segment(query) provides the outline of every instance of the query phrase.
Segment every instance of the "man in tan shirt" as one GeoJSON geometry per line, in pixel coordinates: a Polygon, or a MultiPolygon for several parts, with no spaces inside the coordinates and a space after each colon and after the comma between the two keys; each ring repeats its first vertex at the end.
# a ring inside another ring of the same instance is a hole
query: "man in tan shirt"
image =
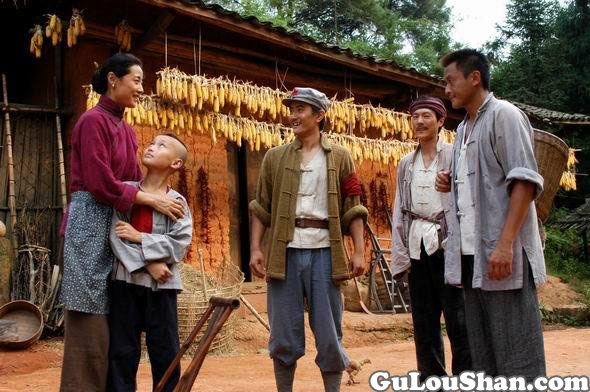
{"type": "Polygon", "coordinates": [[[273,359],[276,384],[278,392],[292,392],[296,360],[305,355],[304,298],[308,302],[310,325],[314,334],[317,352],[316,363],[321,370],[325,391],[336,392],[340,390],[342,372],[349,366],[349,359],[342,345],[342,330],[341,326],[343,306],[338,282],[363,273],[365,265],[363,232],[367,211],[360,203],[360,182],[351,157],[347,150],[331,143],[321,133],[330,101],[322,92],[309,88],[297,88],[282,102],[290,107],[290,118],[296,138],[292,143],[271,149],[265,154],[256,192],[256,198],[249,204],[252,215],[250,266],[254,275],[268,280],[267,302],[271,334],[269,344],[270,355],[273,359]],[[342,234],[352,235],[355,248],[348,266],[344,251],[342,234]],[[270,233],[269,248],[266,259],[259,244],[268,226],[270,233]]]}
{"type": "Polygon", "coordinates": [[[444,313],[447,334],[451,343],[452,357],[452,372],[456,375],[471,368],[471,360],[465,322],[465,313],[462,289],[446,284],[444,280],[445,257],[443,245],[446,234],[446,215],[449,210],[449,195],[435,191],[435,179],[439,171],[448,170],[452,157],[452,145],[444,143],[438,136],[446,116],[446,110],[442,101],[437,98],[422,96],[411,104],[412,124],[419,142],[416,151],[401,160],[397,173],[397,186],[393,222],[393,234],[392,271],[395,277],[409,271],[408,275],[417,363],[422,382],[430,376],[446,376],[444,348],[440,318],[444,313]]]}

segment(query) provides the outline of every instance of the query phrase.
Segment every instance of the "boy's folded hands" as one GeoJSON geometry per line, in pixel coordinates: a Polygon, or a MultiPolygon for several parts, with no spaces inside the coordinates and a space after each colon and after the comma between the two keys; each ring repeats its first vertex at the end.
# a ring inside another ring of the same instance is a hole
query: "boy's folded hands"
{"type": "Polygon", "coordinates": [[[161,284],[165,283],[172,275],[172,273],[165,262],[151,262],[153,263],[146,264],[145,268],[152,277],[156,281],[161,284]]]}
{"type": "Polygon", "coordinates": [[[135,243],[142,243],[142,238],[141,233],[134,228],[131,224],[121,221],[117,221],[115,227],[115,232],[118,237],[135,243]]]}

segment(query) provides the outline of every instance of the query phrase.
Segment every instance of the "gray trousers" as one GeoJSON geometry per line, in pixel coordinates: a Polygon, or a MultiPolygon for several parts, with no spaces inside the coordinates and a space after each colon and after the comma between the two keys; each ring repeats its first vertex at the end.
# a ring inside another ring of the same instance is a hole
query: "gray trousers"
{"type": "Polygon", "coordinates": [[[342,330],[341,326],[343,306],[340,288],[332,282],[332,264],[330,248],[310,249],[298,249],[288,248],[286,262],[286,280],[271,279],[268,284],[267,299],[269,320],[271,329],[269,345],[270,356],[287,366],[294,364],[305,352],[304,298],[307,298],[309,310],[309,322],[314,335],[317,352],[315,361],[322,372],[341,372],[349,365],[349,359],[342,345],[342,330]]]}
{"type": "Polygon", "coordinates": [[[473,371],[482,371],[491,376],[523,376],[530,382],[537,377],[546,375],[546,369],[543,336],[536,290],[529,264],[525,254],[523,273],[523,285],[522,289],[499,291],[488,291],[472,288],[473,266],[473,256],[462,256],[462,274],[464,290],[466,322],[473,367],[473,371]]]}

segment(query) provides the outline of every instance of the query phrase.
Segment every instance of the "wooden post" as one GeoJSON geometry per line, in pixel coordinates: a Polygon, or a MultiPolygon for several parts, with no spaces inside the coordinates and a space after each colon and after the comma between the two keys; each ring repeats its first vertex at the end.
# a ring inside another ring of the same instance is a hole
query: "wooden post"
{"type": "MultiPolygon", "coordinates": [[[[62,136],[61,121],[60,117],[59,112],[56,112],[56,128],[57,138],[58,160],[59,171],[60,187],[60,193],[61,205],[64,213],[67,207],[67,197],[66,182],[65,171],[64,158],[62,136]]],[[[59,108],[58,83],[55,79],[55,90],[56,110],[59,108]]]]}
{"type": "MultiPolygon", "coordinates": [[[[9,188],[8,191],[8,201],[10,213],[10,218],[11,238],[15,256],[16,258],[18,255],[18,244],[16,230],[16,224],[17,220],[16,215],[16,202],[15,191],[14,168],[12,144],[12,140],[9,111],[8,113],[7,109],[4,113],[4,117],[6,134],[6,138],[5,142],[7,154],[9,188]]],[[[3,96],[3,100],[6,108],[8,105],[8,96],[6,79],[6,75],[2,74],[3,96]]]]}

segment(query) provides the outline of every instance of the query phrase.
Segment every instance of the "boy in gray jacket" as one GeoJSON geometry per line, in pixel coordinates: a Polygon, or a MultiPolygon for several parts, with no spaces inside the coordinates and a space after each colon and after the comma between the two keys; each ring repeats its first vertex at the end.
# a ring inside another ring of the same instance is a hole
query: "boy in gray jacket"
{"type": "MultiPolygon", "coordinates": [[[[142,163],[148,171],[144,181],[131,183],[147,193],[162,194],[181,201],[185,215],[178,219],[166,216],[146,206],[134,205],[127,215],[114,211],[110,239],[111,247],[116,258],[113,268],[110,295],[111,300],[109,317],[110,341],[108,391],[136,391],[136,375],[141,353],[140,332],[146,331],[146,341],[152,369],[153,386],[157,385],[179,350],[177,310],[177,293],[182,287],[178,265],[185,256],[192,239],[192,218],[185,198],[167,185],[169,176],[183,167],[187,157],[187,147],[171,133],[157,136],[144,152],[142,163]]],[[[178,366],[164,390],[171,391],[178,381],[180,370],[178,366]]]]}

